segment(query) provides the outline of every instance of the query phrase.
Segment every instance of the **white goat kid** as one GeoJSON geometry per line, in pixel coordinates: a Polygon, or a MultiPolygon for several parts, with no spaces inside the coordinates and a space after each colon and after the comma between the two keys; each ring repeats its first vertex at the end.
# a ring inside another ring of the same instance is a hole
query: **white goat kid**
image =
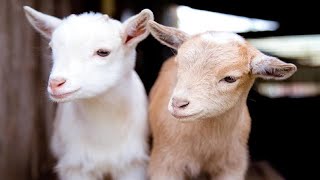
{"type": "Polygon", "coordinates": [[[97,13],[86,13],[79,15],[71,15],[62,20],[39,12],[29,7],[24,7],[28,19],[35,29],[50,40],[50,45],[52,49],[53,65],[48,84],[48,90],[50,97],[53,101],[59,102],[56,116],[51,148],[58,161],[56,168],[60,178],[64,180],[88,180],[101,179],[105,176],[110,176],[114,179],[135,179],[140,180],[146,178],[146,169],[148,158],[148,149],[147,138],[148,134],[147,111],[147,99],[143,84],[134,70],[136,52],[135,48],[137,44],[148,36],[149,32],[146,27],[148,21],[154,19],[151,11],[146,9],[122,23],[105,15],[97,13]]]}

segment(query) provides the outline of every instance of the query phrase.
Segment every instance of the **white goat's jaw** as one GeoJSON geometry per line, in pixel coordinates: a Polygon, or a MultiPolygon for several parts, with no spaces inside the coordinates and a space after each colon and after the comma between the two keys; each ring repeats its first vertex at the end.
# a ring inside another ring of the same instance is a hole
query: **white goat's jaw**
{"type": "Polygon", "coordinates": [[[60,100],[66,98],[71,95],[77,92],[79,89],[74,90],[69,92],[57,94],[59,93],[56,94],[52,93],[50,93],[50,96],[54,99],[59,99],[60,100]]]}

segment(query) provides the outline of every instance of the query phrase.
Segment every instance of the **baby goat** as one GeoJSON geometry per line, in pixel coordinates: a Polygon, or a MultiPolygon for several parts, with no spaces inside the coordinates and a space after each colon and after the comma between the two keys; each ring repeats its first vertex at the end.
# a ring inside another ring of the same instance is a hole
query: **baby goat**
{"type": "Polygon", "coordinates": [[[163,44],[177,50],[177,55],[165,62],[150,95],[149,117],[153,138],[153,148],[151,153],[149,173],[152,180],[181,180],[187,177],[195,177],[202,173],[209,174],[212,180],[243,180],[246,172],[248,161],[248,152],[247,143],[250,130],[250,117],[246,103],[248,93],[253,84],[256,77],[280,80],[290,77],[296,70],[296,65],[285,63],[274,57],[268,56],[259,51],[246,42],[243,38],[233,33],[219,32],[207,32],[191,36],[174,28],[163,26],[153,21],[149,21],[149,28],[152,35],[163,44]]]}
{"type": "Polygon", "coordinates": [[[58,161],[56,168],[61,180],[96,180],[108,175],[114,179],[125,180],[140,180],[145,179],[148,156],[147,138],[148,134],[147,109],[147,100],[145,91],[142,83],[134,69],[137,44],[148,36],[147,21],[154,19],[151,11],[146,9],[122,23],[99,13],[86,13],[79,15],[71,15],[62,20],[36,11],[29,7],[24,7],[26,15],[29,21],[37,31],[50,40],[50,45],[52,49],[53,67],[49,78],[48,91],[50,98],[58,103],[51,148],[58,161]]]}

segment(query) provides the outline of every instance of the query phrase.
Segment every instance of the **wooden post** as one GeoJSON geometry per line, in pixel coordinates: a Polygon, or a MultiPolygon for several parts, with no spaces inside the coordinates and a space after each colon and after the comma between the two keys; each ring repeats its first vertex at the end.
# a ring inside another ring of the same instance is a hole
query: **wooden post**
{"type": "Polygon", "coordinates": [[[48,42],[37,34],[28,23],[25,17],[22,6],[27,5],[31,6],[40,11],[56,16],[61,17],[70,13],[70,1],[66,0],[0,0],[0,179],[7,180],[46,179],[52,178],[53,164],[49,149],[49,139],[51,135],[52,123],[55,112],[55,104],[49,101],[46,92],[46,87],[49,71],[51,67],[50,53],[48,47],[48,42]]]}

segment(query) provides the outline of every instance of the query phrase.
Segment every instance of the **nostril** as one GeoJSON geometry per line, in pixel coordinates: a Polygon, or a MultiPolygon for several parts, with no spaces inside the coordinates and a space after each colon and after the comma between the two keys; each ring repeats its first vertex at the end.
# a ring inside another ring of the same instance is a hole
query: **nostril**
{"type": "Polygon", "coordinates": [[[184,108],[188,106],[189,104],[189,102],[185,102],[185,103],[180,105],[179,108],[184,108]]]}
{"type": "Polygon", "coordinates": [[[61,81],[63,82],[58,82],[57,85],[58,87],[63,85],[66,81],[61,81]]]}
{"type": "Polygon", "coordinates": [[[49,83],[49,87],[52,89],[54,89],[60,87],[64,84],[66,83],[66,79],[62,78],[52,78],[54,79],[50,79],[49,83]]]}
{"type": "Polygon", "coordinates": [[[172,105],[173,107],[183,109],[181,108],[186,108],[190,103],[188,100],[178,99],[177,98],[173,98],[172,101],[172,105]]]}

